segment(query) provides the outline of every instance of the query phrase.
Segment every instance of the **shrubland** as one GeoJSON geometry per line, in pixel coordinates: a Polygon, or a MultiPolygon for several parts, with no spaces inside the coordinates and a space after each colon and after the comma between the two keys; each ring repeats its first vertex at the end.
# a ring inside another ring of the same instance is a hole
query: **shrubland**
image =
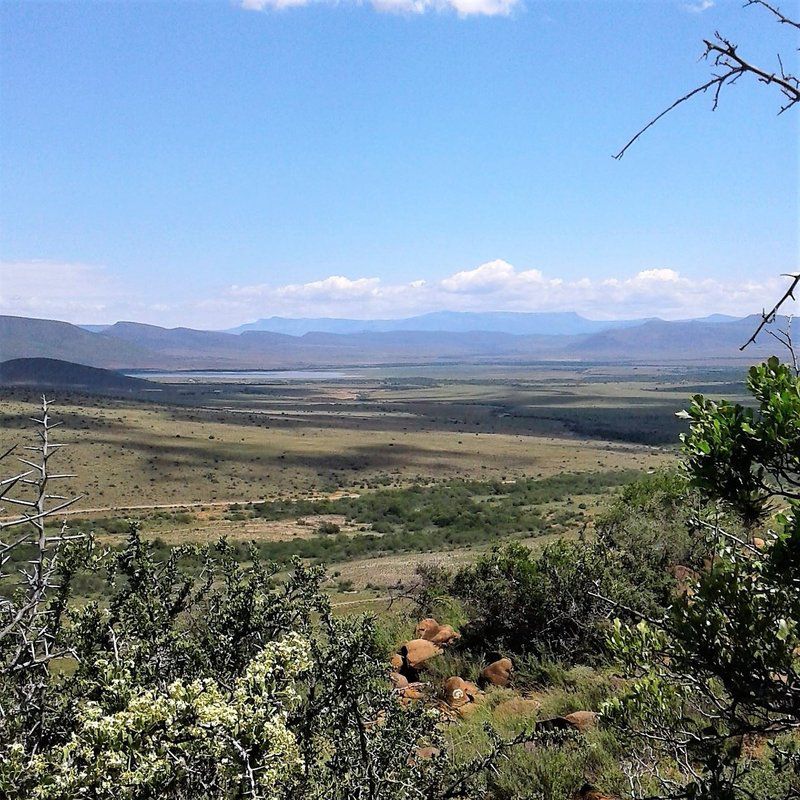
{"type": "MultiPolygon", "coordinates": [[[[9,544],[26,551],[30,564],[3,584],[0,619],[0,794],[13,798],[32,797],[488,798],[651,797],[776,800],[800,796],[800,522],[800,381],[791,368],[773,359],[748,373],[753,405],[746,408],[697,395],[689,407],[682,468],[644,476],[620,489],[584,536],[534,552],[517,542],[506,543],[459,570],[424,568],[413,586],[405,587],[406,609],[379,617],[334,616],[321,586],[323,569],[296,560],[288,570],[253,546],[244,557],[224,541],[205,547],[158,548],[132,527],[123,548],[101,552],[84,533],[48,536],[34,523],[2,531],[9,544]],[[428,688],[412,701],[390,685],[388,660],[425,614],[461,633],[423,671],[428,688]],[[502,654],[515,664],[510,685],[486,688],[467,716],[448,712],[437,687],[449,676],[478,681],[485,665],[502,654]],[[597,712],[599,723],[577,733],[557,722],[574,711],[597,712]],[[74,582],[88,575],[101,588],[96,600],[75,602],[74,582]]],[[[486,487],[480,505],[453,483],[346,499],[348,517],[387,527],[377,538],[422,535],[432,526],[458,537],[493,525],[498,531],[514,508],[526,513],[549,488],[523,481],[486,487]]],[[[247,515],[283,514],[279,505],[247,508],[247,515]]],[[[345,537],[332,531],[318,537],[335,543],[345,537]]]]}

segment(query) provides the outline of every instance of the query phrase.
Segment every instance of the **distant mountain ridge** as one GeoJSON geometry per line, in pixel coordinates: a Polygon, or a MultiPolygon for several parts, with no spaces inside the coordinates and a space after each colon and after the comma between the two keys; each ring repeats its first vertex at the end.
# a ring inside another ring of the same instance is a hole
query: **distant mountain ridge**
{"type": "MultiPolygon", "coordinates": [[[[266,331],[296,336],[301,336],[311,332],[344,334],[353,333],[406,331],[451,332],[470,332],[481,331],[506,333],[516,335],[574,335],[594,333],[610,329],[633,327],[655,319],[651,318],[620,320],[592,320],[573,312],[464,312],[440,311],[406,318],[392,319],[296,318],[290,318],[275,316],[232,328],[225,332],[238,334],[248,331],[266,331]]],[[[716,314],[703,319],[709,323],[731,321],[737,318],[716,314]]]]}
{"type": "Polygon", "coordinates": [[[478,331],[506,333],[516,335],[574,335],[594,332],[611,328],[640,324],[643,320],[597,321],[588,319],[574,312],[462,312],[440,311],[406,318],[394,319],[293,318],[274,316],[236,327],[226,331],[238,334],[247,331],[267,331],[299,336],[309,333],[336,333],[341,334],[375,332],[413,331],[464,333],[478,331]]]}
{"type": "Polygon", "coordinates": [[[185,328],[167,328],[133,322],[119,322],[95,332],[65,322],[0,315],[0,361],[23,358],[48,358],[107,369],[198,370],[290,369],[414,364],[547,361],[609,362],[696,362],[709,359],[754,360],[773,353],[777,345],[764,334],[757,345],[742,353],[738,349],[756,328],[760,315],[740,319],[728,320],[716,316],[708,320],[670,321],[655,319],[597,331],[566,334],[550,332],[517,334],[488,330],[444,331],[404,330],[349,332],[309,332],[299,335],[267,331],[248,330],[238,334],[185,328]]]}

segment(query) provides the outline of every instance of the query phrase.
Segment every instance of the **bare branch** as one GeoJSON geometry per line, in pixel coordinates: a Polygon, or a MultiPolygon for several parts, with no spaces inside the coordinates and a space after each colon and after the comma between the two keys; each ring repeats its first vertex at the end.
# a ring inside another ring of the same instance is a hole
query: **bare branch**
{"type": "MultiPolygon", "coordinates": [[[[778,54],[779,72],[769,71],[750,63],[739,55],[737,47],[719,33],[715,31],[715,41],[704,40],[705,50],[702,55],[702,59],[712,59],[712,66],[722,68],[722,71],[703,84],[685,94],[660,113],[654,117],[631,138],[613,158],[620,160],[626,152],[642,135],[673,110],[695,96],[713,89],[713,100],[712,109],[716,111],[722,89],[727,85],[731,85],[744,75],[751,75],[762,83],[777,86],[787,100],[780,108],[779,115],[800,102],[800,79],[796,76],[785,72],[782,59],[778,54]]],[[[787,17],[777,8],[762,0],[748,0],[744,6],[759,5],[770,11],[782,23],[800,29],[800,23],[787,17]]]]}
{"type": "Polygon", "coordinates": [[[762,6],[772,13],[783,24],[787,24],[796,28],[800,29],[800,22],[788,18],[782,13],[778,7],[771,5],[763,0],[747,0],[745,7],[756,5],[762,6]]]}
{"type": "Polygon", "coordinates": [[[739,349],[742,351],[749,345],[755,342],[757,337],[766,325],[771,324],[776,318],[778,312],[785,302],[790,299],[795,300],[794,292],[800,282],[800,273],[790,274],[784,276],[792,278],[792,282],[786,292],[769,312],[762,311],[761,321],[754,333],[751,336],[739,349]]]}

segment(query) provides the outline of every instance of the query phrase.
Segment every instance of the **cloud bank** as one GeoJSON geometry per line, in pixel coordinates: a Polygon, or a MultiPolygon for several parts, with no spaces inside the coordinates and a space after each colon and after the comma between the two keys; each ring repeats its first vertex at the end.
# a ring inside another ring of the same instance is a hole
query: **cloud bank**
{"type": "Polygon", "coordinates": [[[152,298],[128,293],[107,269],[83,265],[42,262],[19,262],[0,264],[0,314],[56,318],[81,323],[98,323],[129,319],[163,325],[219,329],[274,315],[293,317],[396,318],[436,311],[574,311],[595,319],[616,319],[653,316],[675,319],[725,313],[743,316],[770,306],[785,288],[785,279],[778,276],[745,280],[685,276],[673,268],[656,267],[625,276],[566,279],[551,277],[539,269],[520,269],[501,258],[436,279],[389,282],[373,276],[348,277],[340,274],[304,283],[230,285],[207,297],[185,297],[166,301],[154,286],[152,298]]]}
{"type": "Polygon", "coordinates": [[[231,286],[219,300],[209,301],[209,310],[216,305],[227,312],[239,307],[239,316],[259,317],[273,315],[300,316],[397,317],[439,310],[468,311],[556,311],[573,310],[595,318],[619,318],[645,316],[680,318],[718,312],[744,315],[756,312],[781,289],[781,278],[725,282],[712,278],[689,278],[670,268],[647,269],[626,277],[564,279],[547,276],[539,269],[519,269],[500,258],[469,269],[461,270],[437,281],[420,280],[404,283],[387,283],[375,277],[350,278],[339,275],[303,284],[231,286]]]}
{"type": "MultiPolygon", "coordinates": [[[[352,5],[361,5],[366,2],[379,12],[405,14],[423,14],[429,12],[455,12],[459,17],[476,16],[508,16],[521,0],[344,0],[352,5]]],[[[241,8],[251,11],[259,11],[282,10],[315,4],[336,5],[338,0],[242,0],[241,8]]]]}

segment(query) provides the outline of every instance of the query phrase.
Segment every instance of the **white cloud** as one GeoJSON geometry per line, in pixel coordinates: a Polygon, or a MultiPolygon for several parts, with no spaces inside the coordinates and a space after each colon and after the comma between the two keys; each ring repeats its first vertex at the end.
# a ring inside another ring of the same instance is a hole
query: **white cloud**
{"type": "Polygon", "coordinates": [[[785,279],[778,276],[743,280],[688,276],[670,267],[653,267],[628,275],[563,278],[550,276],[538,269],[519,269],[507,261],[499,259],[451,273],[438,280],[386,281],[376,277],[334,275],[305,283],[232,285],[211,296],[171,296],[152,287],[152,296],[132,295],[105,267],[40,261],[0,263],[0,314],[51,318],[80,323],[103,323],[126,319],[161,325],[219,329],[274,315],[301,317],[395,318],[440,310],[463,311],[575,311],[597,320],[655,316],[673,319],[700,316],[717,312],[744,316],[770,306],[785,289],[785,279]]]}
{"type": "Polygon", "coordinates": [[[506,261],[498,259],[454,273],[438,281],[419,280],[403,283],[388,283],[376,278],[350,278],[335,276],[303,284],[239,286],[232,287],[217,301],[210,301],[209,310],[215,307],[239,321],[273,315],[295,316],[398,317],[438,310],[469,311],[558,311],[573,310],[595,318],[617,318],[647,316],[678,318],[703,315],[716,312],[743,315],[755,312],[778,296],[783,283],[778,277],[746,282],[687,277],[670,268],[660,267],[643,270],[629,276],[583,277],[570,280],[547,276],[538,269],[518,269],[506,261]]]}
{"type": "Polygon", "coordinates": [[[691,13],[700,14],[714,7],[715,3],[714,0],[698,0],[698,2],[685,4],[684,9],[691,13]]]}
{"type": "MultiPolygon", "coordinates": [[[[423,14],[430,11],[438,12],[453,11],[462,17],[471,16],[507,16],[522,0],[348,0],[353,4],[359,5],[367,1],[376,11],[383,12],[407,14],[423,14]]],[[[246,10],[255,11],[281,10],[289,8],[317,4],[337,5],[339,0],[241,0],[241,7],[246,10]]]]}
{"type": "Polygon", "coordinates": [[[6,314],[41,317],[74,318],[78,315],[84,323],[106,316],[110,307],[124,298],[124,292],[115,283],[104,268],[85,264],[33,260],[35,261],[0,262],[0,314],[6,314]]]}

